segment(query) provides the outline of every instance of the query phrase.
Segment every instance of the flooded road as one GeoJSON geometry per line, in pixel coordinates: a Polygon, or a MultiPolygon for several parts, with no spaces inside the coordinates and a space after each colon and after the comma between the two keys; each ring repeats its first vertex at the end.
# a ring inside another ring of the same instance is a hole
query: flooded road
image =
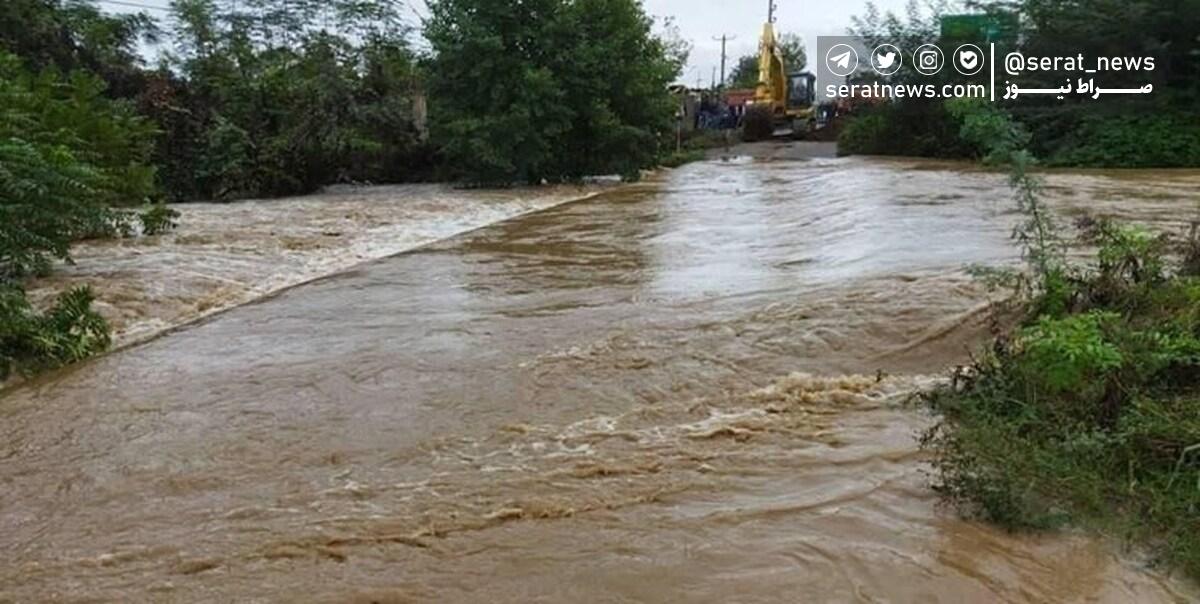
{"type": "Polygon", "coordinates": [[[220,203],[189,203],[172,205],[180,214],[178,228],[163,235],[82,241],[72,247],[73,264],[62,264],[53,274],[29,284],[28,291],[36,304],[46,305],[58,294],[75,286],[88,284],[97,295],[96,308],[112,326],[115,345],[122,347],[155,337],[164,331],[302,283],[494,223],[588,197],[613,186],[606,182],[575,186],[519,187],[503,190],[464,190],[442,185],[333,186],[320,193],[300,197],[220,203]]]}
{"type": "MultiPolygon", "coordinates": [[[[852,159],[696,163],[650,182],[509,221],[285,292],[183,331],[26,384],[0,397],[0,600],[417,602],[1184,601],[1196,594],[1103,542],[1078,536],[1015,536],[959,519],[936,505],[914,438],[931,420],[903,401],[983,341],[987,296],[961,272],[965,264],[1012,262],[1010,203],[1003,176],[931,163],[852,159]]],[[[1051,176],[1051,191],[1068,212],[1092,193],[1155,225],[1182,225],[1194,211],[1200,173],[1173,173],[1146,180],[1075,173],[1051,176]]]]}

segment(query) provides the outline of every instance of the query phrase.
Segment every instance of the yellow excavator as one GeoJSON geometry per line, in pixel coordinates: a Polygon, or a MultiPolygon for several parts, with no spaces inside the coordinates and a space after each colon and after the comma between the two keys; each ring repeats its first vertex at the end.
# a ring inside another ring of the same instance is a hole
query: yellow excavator
{"type": "Polygon", "coordinates": [[[815,86],[815,76],[809,72],[799,71],[789,73],[777,40],[774,26],[776,6],[774,0],[769,0],[768,20],[764,25],[759,47],[759,78],[754,97],[747,105],[742,124],[743,141],[757,141],[779,136],[789,136],[801,138],[816,129],[815,86]]]}

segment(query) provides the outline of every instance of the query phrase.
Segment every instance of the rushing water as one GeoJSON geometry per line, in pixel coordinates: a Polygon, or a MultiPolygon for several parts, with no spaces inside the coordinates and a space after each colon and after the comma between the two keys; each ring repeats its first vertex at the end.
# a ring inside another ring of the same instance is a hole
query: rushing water
{"type": "Polygon", "coordinates": [[[29,292],[34,301],[44,303],[67,288],[87,283],[97,296],[96,307],[111,324],[118,347],[146,340],[170,328],[214,314],[298,284],[507,219],[586,197],[607,188],[604,182],[584,186],[522,187],[500,190],[463,190],[440,185],[341,186],[303,197],[221,203],[189,203],[172,206],[181,213],[178,229],[159,236],[91,240],[78,243],[71,249],[74,262],[31,284],[29,292]]]}
{"type": "MultiPolygon", "coordinates": [[[[650,602],[913,601],[1183,601],[1193,593],[1105,542],[1076,535],[1017,536],[965,521],[938,507],[913,437],[932,420],[903,401],[982,341],[987,297],[961,270],[965,264],[1013,262],[1008,194],[1001,176],[937,164],[853,159],[695,163],[666,178],[499,224],[286,292],[173,335],[32,381],[0,398],[0,600],[650,602]]],[[[1200,173],[1052,175],[1050,192],[1068,209],[1090,205],[1174,229],[1193,213],[1200,173]]]]}

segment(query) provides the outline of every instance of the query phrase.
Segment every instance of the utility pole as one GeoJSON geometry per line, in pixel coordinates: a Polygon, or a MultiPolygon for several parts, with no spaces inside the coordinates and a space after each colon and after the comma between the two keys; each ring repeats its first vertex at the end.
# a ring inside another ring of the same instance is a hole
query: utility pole
{"type": "Polygon", "coordinates": [[[713,40],[718,40],[721,42],[720,85],[724,87],[726,79],[727,42],[736,39],[736,36],[723,35],[718,38],[714,37],[713,40]]]}

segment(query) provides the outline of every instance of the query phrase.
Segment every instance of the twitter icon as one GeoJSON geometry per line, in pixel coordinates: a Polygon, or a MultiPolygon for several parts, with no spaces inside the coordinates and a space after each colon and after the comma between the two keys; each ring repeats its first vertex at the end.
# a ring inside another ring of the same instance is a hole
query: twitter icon
{"type": "Polygon", "coordinates": [[[882,44],[873,51],[871,61],[873,69],[882,76],[889,76],[895,74],[900,68],[902,64],[902,55],[899,48],[891,44],[882,44]]]}

